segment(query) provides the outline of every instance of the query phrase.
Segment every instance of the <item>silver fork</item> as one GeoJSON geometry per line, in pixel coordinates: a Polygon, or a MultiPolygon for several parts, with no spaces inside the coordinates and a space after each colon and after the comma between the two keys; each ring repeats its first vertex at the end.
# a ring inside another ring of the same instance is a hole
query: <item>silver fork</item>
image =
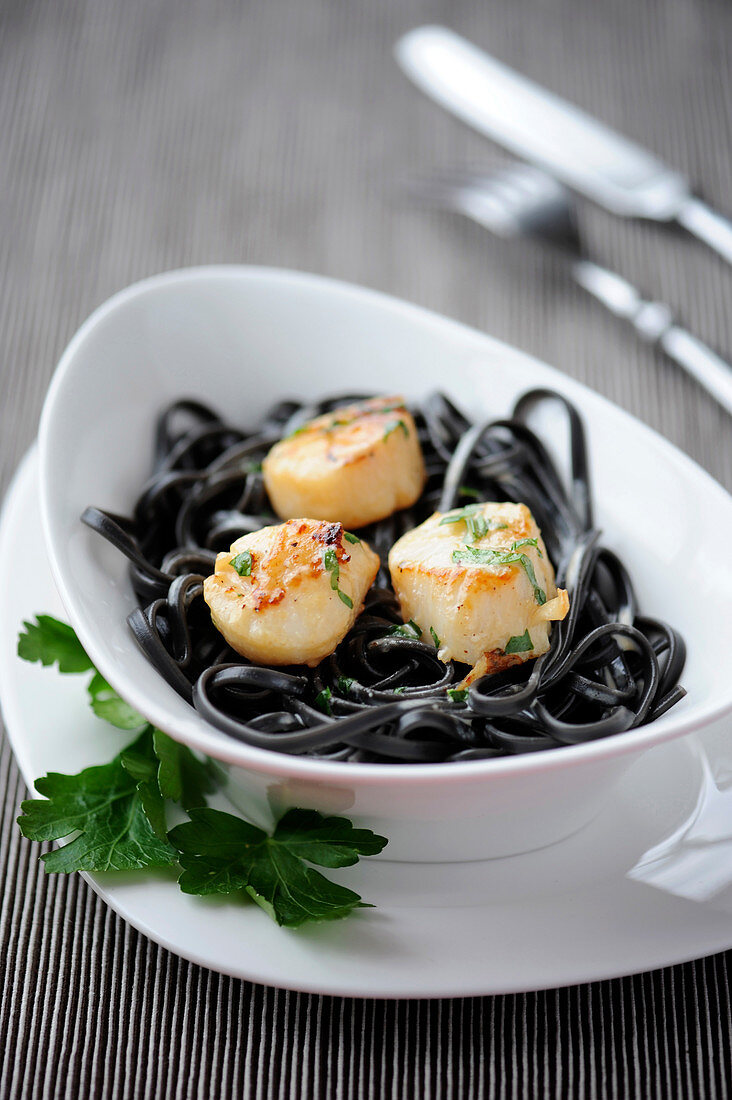
{"type": "Polygon", "coordinates": [[[669,307],[663,303],[644,299],[636,288],[624,278],[586,258],[577,224],[573,199],[564,186],[540,169],[521,164],[486,175],[465,172],[433,177],[415,185],[415,193],[432,204],[460,213],[502,238],[529,238],[548,246],[563,257],[569,272],[576,282],[617,316],[629,322],[646,342],[659,346],[669,357],[690,374],[732,415],[732,367],[707,346],[675,322],[669,307]]]}

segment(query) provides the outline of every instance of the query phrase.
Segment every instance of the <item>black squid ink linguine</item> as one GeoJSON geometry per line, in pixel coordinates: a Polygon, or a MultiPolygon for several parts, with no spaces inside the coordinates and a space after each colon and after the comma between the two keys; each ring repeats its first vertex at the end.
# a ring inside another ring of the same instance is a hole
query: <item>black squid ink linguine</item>
{"type": "Polygon", "coordinates": [[[583,426],[576,410],[561,395],[542,388],[521,396],[510,417],[472,425],[447,397],[435,393],[413,410],[428,475],[425,491],[413,506],[358,531],[383,561],[363,611],[336,651],[314,668],[256,666],[230,649],[214,625],[202,594],[204,577],[213,571],[215,556],[240,536],[279,521],[269,506],[260,465],[271,446],[305,421],[362,396],[338,395],[308,406],[284,400],[269,411],[253,431],[232,427],[199,402],[182,399],[164,410],[157,421],[153,472],[128,519],[89,507],[81,518],[131,559],[130,577],[139,605],[127,621],[150,663],[211,725],[255,747],[342,761],[389,763],[425,763],[481,759],[573,745],[618,733],[653,721],[685,695],[678,682],[686,658],[683,640],[668,624],[639,613],[628,573],[616,555],[599,543],[595,528],[583,426]],[[439,659],[435,647],[402,621],[386,563],[390,547],[404,533],[431,515],[482,500],[524,502],[537,520],[560,585],[569,590],[570,610],[564,621],[554,624],[549,651],[536,659],[476,680],[468,689],[457,689],[469,668],[439,659]],[[542,442],[524,423],[529,410],[544,401],[561,402],[569,424],[570,486],[566,489],[542,442]]]}

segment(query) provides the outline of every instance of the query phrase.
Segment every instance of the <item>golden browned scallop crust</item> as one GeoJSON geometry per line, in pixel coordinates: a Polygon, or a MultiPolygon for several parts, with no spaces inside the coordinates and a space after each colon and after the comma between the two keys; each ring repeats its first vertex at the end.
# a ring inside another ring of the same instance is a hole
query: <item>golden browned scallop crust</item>
{"type": "Polygon", "coordinates": [[[495,672],[544,653],[549,647],[550,621],[564,618],[569,606],[566,591],[556,589],[554,573],[538,528],[529,509],[523,504],[489,502],[445,514],[437,513],[399,539],[389,554],[389,569],[405,621],[412,620],[421,628],[423,640],[439,638],[439,655],[442,660],[454,660],[474,666],[476,675],[495,672]],[[522,555],[529,564],[528,570],[521,561],[501,564],[500,557],[522,555]]]}
{"type": "Polygon", "coordinates": [[[283,518],[300,515],[340,522],[347,528],[358,528],[387,516],[414,503],[421,494],[426,478],[424,462],[414,421],[400,397],[383,397],[366,400],[336,409],[307,423],[295,433],[275,444],[263,462],[263,474],[266,489],[276,513],[283,518]]]}
{"type": "Polygon", "coordinates": [[[302,518],[271,526],[235,540],[228,552],[218,554],[214,573],[204,581],[204,597],[215,625],[235,651],[256,663],[272,665],[303,664],[313,666],[335,650],[363,608],[363,600],[378,571],[380,559],[366,543],[351,536],[346,538],[342,524],[302,518]]]}

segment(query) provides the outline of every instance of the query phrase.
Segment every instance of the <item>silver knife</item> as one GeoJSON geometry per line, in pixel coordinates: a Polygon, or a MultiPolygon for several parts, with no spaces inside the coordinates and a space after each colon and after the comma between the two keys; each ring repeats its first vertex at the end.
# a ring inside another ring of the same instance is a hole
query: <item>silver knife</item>
{"type": "Polygon", "coordinates": [[[679,224],[732,263],[732,223],[694,196],[686,179],[650,154],[576,108],[490,57],[456,34],[440,26],[420,26],[396,42],[395,55],[403,70],[420,88],[447,109],[518,156],[534,162],[573,188],[616,214],[679,224]]]}

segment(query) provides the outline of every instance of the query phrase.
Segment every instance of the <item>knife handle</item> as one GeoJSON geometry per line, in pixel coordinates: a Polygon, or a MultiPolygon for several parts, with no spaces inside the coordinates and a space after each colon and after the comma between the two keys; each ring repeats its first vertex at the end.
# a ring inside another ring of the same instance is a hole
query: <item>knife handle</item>
{"type": "Polygon", "coordinates": [[[714,250],[729,263],[732,264],[732,222],[723,216],[718,214],[696,197],[690,196],[684,203],[676,216],[676,221],[689,232],[714,250]]]}
{"type": "Polygon", "coordinates": [[[635,287],[624,278],[590,261],[578,260],[571,263],[572,274],[578,283],[617,316],[630,322],[643,339],[658,346],[701,385],[732,415],[732,367],[707,346],[675,323],[669,308],[666,304],[644,300],[635,287]]]}

